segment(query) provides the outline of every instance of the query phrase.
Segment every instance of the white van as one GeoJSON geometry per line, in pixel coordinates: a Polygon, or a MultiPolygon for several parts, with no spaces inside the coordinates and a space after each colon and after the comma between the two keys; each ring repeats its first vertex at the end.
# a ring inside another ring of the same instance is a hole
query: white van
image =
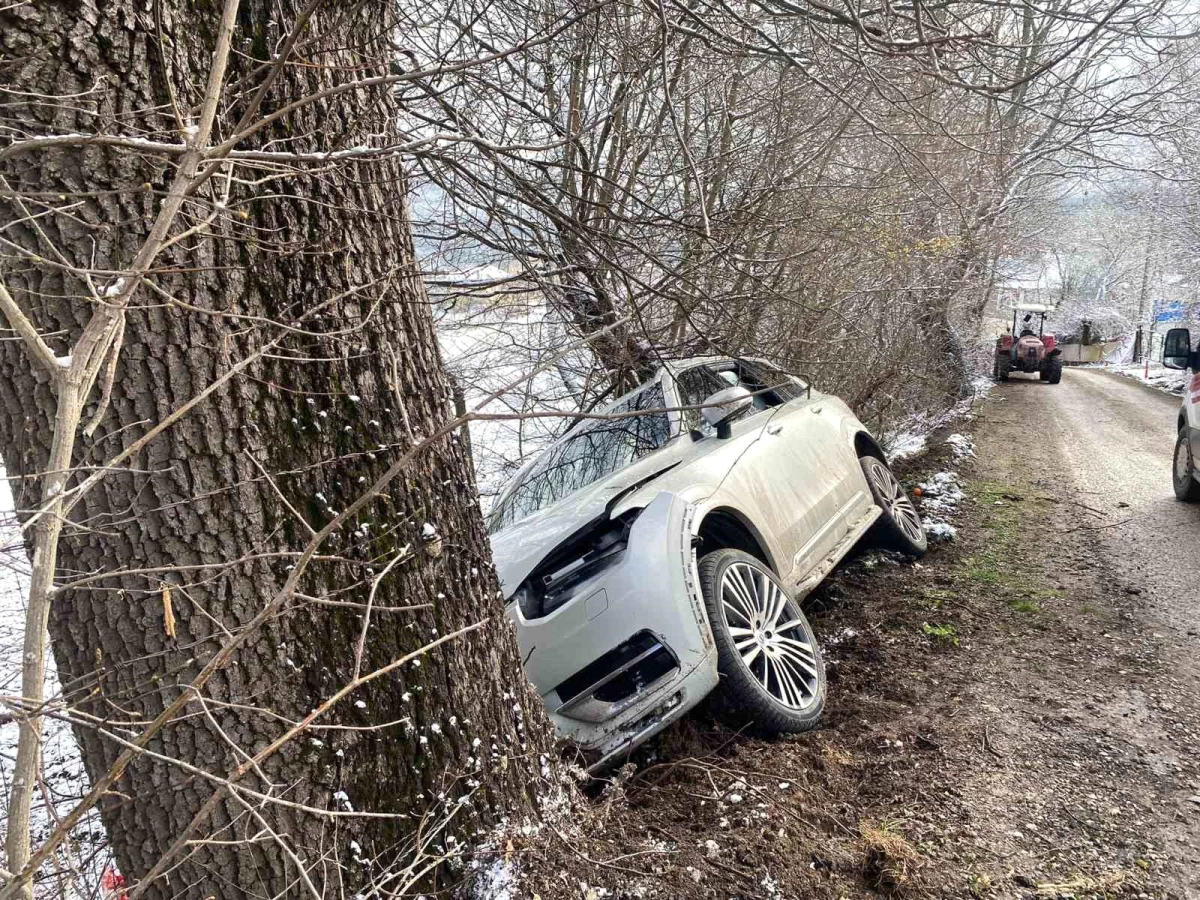
{"type": "MultiPolygon", "coordinates": [[[[1192,502],[1200,500],[1200,474],[1195,461],[1200,452],[1200,374],[1196,374],[1185,388],[1177,423],[1177,438],[1173,460],[1173,482],[1176,495],[1180,500],[1192,502]]],[[[1164,345],[1163,363],[1167,368],[1200,372],[1200,346],[1193,351],[1189,328],[1173,328],[1168,331],[1164,345]]]]}

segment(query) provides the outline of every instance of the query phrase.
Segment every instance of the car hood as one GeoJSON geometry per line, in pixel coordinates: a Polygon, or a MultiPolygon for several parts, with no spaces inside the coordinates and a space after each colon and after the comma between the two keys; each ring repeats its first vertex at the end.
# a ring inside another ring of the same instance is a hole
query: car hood
{"type": "MultiPolygon", "coordinates": [[[[544,558],[558,546],[593,523],[608,519],[624,501],[680,462],[675,454],[655,453],[654,457],[634,464],[567,496],[557,503],[501,530],[490,537],[491,547],[503,594],[506,601],[544,558]]],[[[648,494],[629,506],[644,506],[653,496],[648,494]]]]}

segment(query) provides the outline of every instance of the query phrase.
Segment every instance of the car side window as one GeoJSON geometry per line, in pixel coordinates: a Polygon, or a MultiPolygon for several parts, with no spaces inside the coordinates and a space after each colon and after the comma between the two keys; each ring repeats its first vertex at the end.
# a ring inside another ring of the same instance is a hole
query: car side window
{"type": "Polygon", "coordinates": [[[766,406],[776,406],[804,396],[807,390],[785,372],[774,365],[760,361],[741,361],[741,381],[751,392],[761,392],[766,406]]]}

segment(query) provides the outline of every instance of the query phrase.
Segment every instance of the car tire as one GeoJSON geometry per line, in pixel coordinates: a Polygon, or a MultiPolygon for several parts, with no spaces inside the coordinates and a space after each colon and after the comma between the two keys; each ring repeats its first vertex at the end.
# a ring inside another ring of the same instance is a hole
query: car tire
{"type": "Polygon", "coordinates": [[[718,654],[718,666],[721,678],[719,706],[726,715],[768,733],[795,733],[811,729],[819,719],[825,703],[826,679],[822,656],[809,623],[790,593],[763,562],[740,550],[724,549],[706,554],[699,562],[700,584],[718,654]]]}
{"type": "Polygon", "coordinates": [[[928,548],[928,539],[915,505],[885,462],[874,455],[861,456],[859,460],[875,503],[882,511],[873,528],[874,541],[880,546],[916,558],[923,556],[928,548]]]}
{"type": "Polygon", "coordinates": [[[1195,466],[1187,426],[1179,430],[1173,458],[1172,476],[1174,491],[1177,499],[1187,502],[1195,502],[1200,501],[1200,486],[1195,477],[1195,466]]]}
{"type": "Polygon", "coordinates": [[[1061,382],[1063,367],[1063,362],[1061,358],[1057,357],[1052,357],[1047,364],[1047,380],[1049,384],[1057,384],[1061,382]]]}

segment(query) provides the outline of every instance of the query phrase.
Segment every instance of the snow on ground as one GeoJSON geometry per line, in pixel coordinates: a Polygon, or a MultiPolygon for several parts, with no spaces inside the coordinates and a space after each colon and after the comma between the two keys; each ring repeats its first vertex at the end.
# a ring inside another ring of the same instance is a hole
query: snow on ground
{"type": "Polygon", "coordinates": [[[971,382],[969,395],[949,408],[939,412],[922,411],[911,416],[886,431],[881,438],[890,460],[894,463],[917,456],[925,450],[929,436],[935,431],[957,420],[969,418],[972,407],[989,393],[993,385],[991,379],[984,376],[977,376],[971,382]]]}
{"type": "MultiPolygon", "coordinates": [[[[928,480],[918,485],[920,510],[925,530],[930,539],[934,541],[952,541],[957,535],[956,527],[950,521],[965,496],[958,473],[951,471],[943,471],[935,474],[928,480]]],[[[957,451],[962,442],[948,442],[957,451]]],[[[970,442],[961,435],[954,435],[964,441],[969,448],[970,442]]],[[[973,447],[969,451],[973,456],[973,447]]]]}
{"type": "Polygon", "coordinates": [[[1193,376],[1185,371],[1168,369],[1160,363],[1151,362],[1148,367],[1144,363],[1114,364],[1098,364],[1086,368],[1099,368],[1114,372],[1177,396],[1181,395],[1193,376]]]}
{"type": "Polygon", "coordinates": [[[947,436],[945,443],[950,446],[956,459],[961,459],[975,456],[974,444],[969,437],[958,433],[954,433],[947,436]]]}
{"type": "Polygon", "coordinates": [[[517,887],[518,875],[515,865],[502,857],[492,861],[485,870],[475,876],[472,882],[471,900],[513,900],[513,890],[517,887]]]}

